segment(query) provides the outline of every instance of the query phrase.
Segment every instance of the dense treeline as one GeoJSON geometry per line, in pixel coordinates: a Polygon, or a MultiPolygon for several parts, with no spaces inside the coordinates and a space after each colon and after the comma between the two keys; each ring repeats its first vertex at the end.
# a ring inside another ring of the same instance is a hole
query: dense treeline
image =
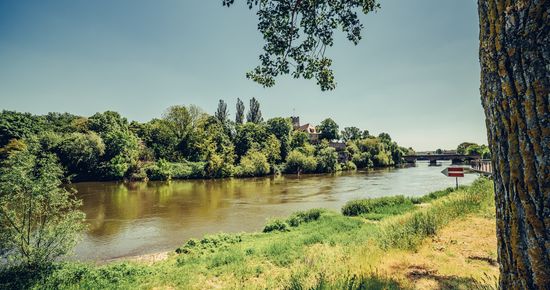
{"type": "Polygon", "coordinates": [[[289,118],[275,117],[264,122],[258,101],[253,97],[246,115],[244,103],[239,99],[236,108],[235,120],[230,120],[227,104],[221,99],[214,115],[209,115],[196,106],[171,106],[162,116],[145,123],[131,122],[116,112],[108,111],[87,117],[78,116],[67,113],[50,113],[46,115],[36,115],[11,111],[2,111],[0,115],[0,159],[4,159],[11,154],[23,150],[30,145],[39,146],[40,151],[55,154],[68,176],[74,180],[165,180],[175,178],[208,178],[261,176],[280,172],[297,173],[333,172],[344,169],[364,168],[400,164],[403,156],[409,149],[399,147],[385,132],[376,137],[355,127],[345,128],[340,134],[337,123],[330,119],[323,121],[318,128],[320,141],[312,144],[307,133],[295,130],[289,118]],[[347,143],[338,153],[333,143],[341,138],[347,143]]]}

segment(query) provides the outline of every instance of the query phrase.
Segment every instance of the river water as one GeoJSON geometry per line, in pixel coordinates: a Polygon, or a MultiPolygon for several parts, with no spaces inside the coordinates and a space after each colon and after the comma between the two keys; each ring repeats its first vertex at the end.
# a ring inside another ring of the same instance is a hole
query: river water
{"type": "MultiPolygon", "coordinates": [[[[334,174],[268,177],[247,179],[193,180],[139,183],[99,182],[75,183],[74,187],[78,190],[78,197],[83,200],[83,209],[87,217],[88,229],[82,240],[75,249],[76,259],[83,260],[104,260],[127,256],[139,255],[174,249],[190,238],[200,238],[206,234],[225,232],[259,231],[270,217],[286,216],[296,211],[314,208],[324,208],[339,210],[343,204],[350,200],[362,198],[398,195],[416,196],[455,185],[455,179],[446,177],[440,172],[451,163],[444,162],[439,166],[428,166],[428,163],[418,162],[415,167],[382,169],[334,174]]],[[[460,179],[460,184],[469,184],[477,177],[473,173],[460,179]]]]}

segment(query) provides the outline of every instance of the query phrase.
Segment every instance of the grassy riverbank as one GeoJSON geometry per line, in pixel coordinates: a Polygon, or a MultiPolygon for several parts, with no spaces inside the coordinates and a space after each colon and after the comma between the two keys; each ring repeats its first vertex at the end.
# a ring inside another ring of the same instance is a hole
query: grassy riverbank
{"type": "MultiPolygon", "coordinates": [[[[100,266],[76,263],[59,264],[51,269],[30,274],[26,272],[2,274],[1,283],[12,282],[16,284],[0,286],[46,288],[200,288],[279,288],[301,289],[346,288],[407,288],[418,286],[413,278],[424,272],[423,279],[433,278],[437,285],[421,284],[434,287],[443,286],[470,288],[476,286],[492,285],[494,269],[474,264],[453,266],[453,259],[464,255],[461,242],[452,241],[453,232],[478,230],[482,233],[492,232],[493,228],[468,228],[471,218],[477,222],[476,226],[491,227],[494,209],[492,185],[488,180],[480,179],[470,186],[454,190],[437,191],[421,198],[394,197],[350,202],[342,210],[343,214],[326,210],[312,210],[295,214],[287,218],[270,220],[262,233],[231,234],[220,234],[188,241],[165,260],[153,263],[121,262],[100,266]],[[419,270],[410,275],[396,269],[405,264],[407,256],[417,255],[427,260],[433,259],[449,261],[444,269],[419,270]],[[431,244],[438,245],[437,238],[442,232],[449,237],[449,257],[436,256],[442,251],[431,248],[431,244]],[[457,228],[449,233],[450,226],[457,228]]],[[[487,252],[474,254],[472,260],[493,262],[495,253],[490,251],[492,244],[486,243],[487,252]]],[[[466,238],[477,233],[466,232],[461,235],[466,238]]]]}

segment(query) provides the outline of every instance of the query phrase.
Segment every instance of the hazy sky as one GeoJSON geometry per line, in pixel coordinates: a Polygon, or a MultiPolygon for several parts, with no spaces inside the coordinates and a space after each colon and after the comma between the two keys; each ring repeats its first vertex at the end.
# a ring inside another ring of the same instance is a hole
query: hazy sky
{"type": "Polygon", "coordinates": [[[53,111],[68,112],[88,116],[98,111],[115,110],[132,120],[146,121],[161,115],[168,106],[178,104],[195,104],[212,114],[220,97],[228,102],[233,118],[235,101],[238,96],[248,105],[248,99],[254,96],[260,99],[264,117],[299,115],[303,123],[310,122],[315,124],[330,116],[343,127],[353,125],[374,133],[387,132],[402,145],[420,150],[455,147],[462,141],[486,143],[484,117],[479,98],[478,29],[476,1],[436,0],[384,0],[380,11],[362,18],[365,25],[362,42],[357,46],[347,43],[340,33],[335,45],[326,53],[333,58],[338,87],[334,92],[321,92],[314,81],[279,78],[275,88],[265,89],[245,78],[245,73],[256,65],[263,41],[256,29],[256,15],[241,4],[231,8],[222,7],[221,0],[150,1],[146,0],[84,1],[2,0],[0,4],[0,108],[41,114],[53,111]]]}

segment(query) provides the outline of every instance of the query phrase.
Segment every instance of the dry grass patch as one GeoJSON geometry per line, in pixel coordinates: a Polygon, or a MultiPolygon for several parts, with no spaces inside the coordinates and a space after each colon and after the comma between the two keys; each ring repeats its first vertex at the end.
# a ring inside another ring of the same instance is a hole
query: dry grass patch
{"type": "Polygon", "coordinates": [[[388,275],[408,282],[413,287],[419,289],[454,289],[483,288],[483,285],[495,285],[498,277],[498,266],[496,262],[497,255],[496,250],[497,245],[494,219],[476,216],[469,216],[466,218],[458,220],[441,229],[437,235],[427,240],[414,252],[399,250],[391,250],[381,258],[381,262],[377,268],[388,275]]]}

